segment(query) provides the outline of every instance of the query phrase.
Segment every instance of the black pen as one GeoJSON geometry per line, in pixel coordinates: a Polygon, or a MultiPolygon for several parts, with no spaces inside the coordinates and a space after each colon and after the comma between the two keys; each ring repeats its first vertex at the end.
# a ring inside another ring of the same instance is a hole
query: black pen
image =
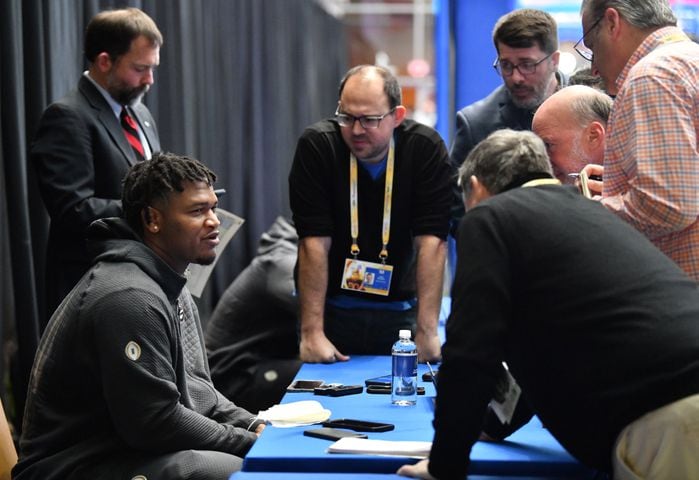
{"type": "Polygon", "coordinates": [[[435,373],[430,363],[431,362],[426,362],[426,364],[429,370],[432,383],[433,383],[436,392],[437,386],[437,381],[435,375],[435,373]]]}

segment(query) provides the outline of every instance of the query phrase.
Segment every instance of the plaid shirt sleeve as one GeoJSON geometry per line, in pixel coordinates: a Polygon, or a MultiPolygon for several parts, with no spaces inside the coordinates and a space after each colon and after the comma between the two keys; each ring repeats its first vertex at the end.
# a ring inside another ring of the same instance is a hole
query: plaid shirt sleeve
{"type": "Polygon", "coordinates": [[[659,57],[645,65],[638,64],[626,82],[616,101],[611,121],[605,160],[604,204],[653,240],[685,229],[697,221],[699,214],[699,154],[697,150],[697,84],[699,77],[696,68],[689,68],[676,61],[659,57]]]}

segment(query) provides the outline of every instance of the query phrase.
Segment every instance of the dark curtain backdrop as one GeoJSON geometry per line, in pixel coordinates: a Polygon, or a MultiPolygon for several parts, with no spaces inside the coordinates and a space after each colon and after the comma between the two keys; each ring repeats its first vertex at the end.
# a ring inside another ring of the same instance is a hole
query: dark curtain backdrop
{"type": "Polygon", "coordinates": [[[0,5],[0,128],[2,143],[0,162],[0,311],[2,315],[3,372],[8,371],[8,339],[16,337],[17,352],[12,357],[11,392],[2,392],[7,411],[21,410],[30,368],[38,341],[38,323],[43,313],[43,274],[48,218],[38,192],[32,168],[27,161],[27,147],[43,109],[75,86],[86,65],[82,57],[82,37],[87,21],[101,9],[136,5],[154,18],[163,34],[164,43],[154,85],[145,99],[158,124],[163,149],[196,157],[211,167],[220,176],[216,186],[229,192],[220,201],[220,206],[246,219],[245,225],[223,253],[199,304],[204,323],[223,290],[251,260],[260,234],[280,215],[289,215],[287,177],[297,137],[305,126],[335,112],[338,82],[348,66],[345,34],[341,22],[325,13],[313,0],[146,0],[118,1],[96,0],[1,0],[0,5]]]}

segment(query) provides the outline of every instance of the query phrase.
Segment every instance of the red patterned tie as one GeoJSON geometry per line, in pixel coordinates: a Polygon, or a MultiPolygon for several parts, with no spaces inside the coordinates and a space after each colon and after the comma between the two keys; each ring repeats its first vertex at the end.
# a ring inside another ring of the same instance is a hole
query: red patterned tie
{"type": "Polygon", "coordinates": [[[126,107],[123,107],[120,115],[121,125],[127,140],[133,149],[138,161],[141,161],[145,159],[144,149],[139,137],[137,124],[127,111],[126,107]]]}

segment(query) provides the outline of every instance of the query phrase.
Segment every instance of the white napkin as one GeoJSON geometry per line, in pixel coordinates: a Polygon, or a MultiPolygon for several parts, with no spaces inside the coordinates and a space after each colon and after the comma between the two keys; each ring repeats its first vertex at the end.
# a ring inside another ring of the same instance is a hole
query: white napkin
{"type": "Polygon", "coordinates": [[[331,411],[324,408],[318,401],[312,400],[307,400],[283,404],[279,404],[258,413],[258,419],[272,424],[273,426],[285,428],[299,426],[305,426],[325,421],[330,417],[331,411]]]}

